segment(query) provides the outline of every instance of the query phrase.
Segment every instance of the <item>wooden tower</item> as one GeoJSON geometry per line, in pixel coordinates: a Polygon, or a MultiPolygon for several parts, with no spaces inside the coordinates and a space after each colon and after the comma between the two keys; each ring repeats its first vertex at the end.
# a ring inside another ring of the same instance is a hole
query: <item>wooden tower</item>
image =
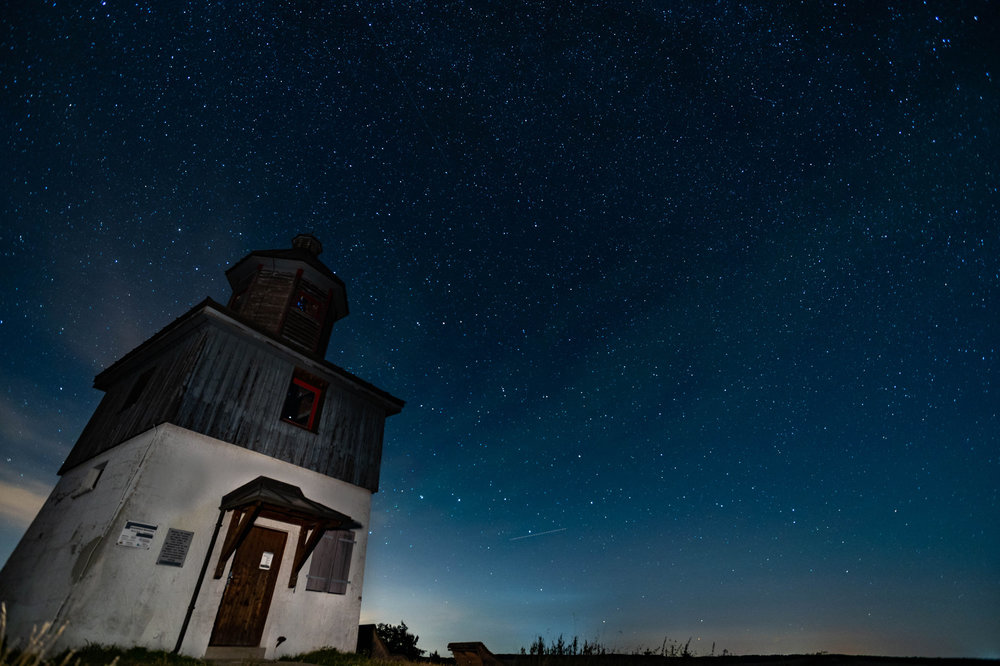
{"type": "Polygon", "coordinates": [[[329,646],[352,652],[356,643],[372,493],[377,492],[385,418],[400,412],[404,402],[323,359],[334,323],[348,314],[345,284],[317,258],[323,248],[315,237],[300,234],[289,249],[252,252],[226,272],[234,292],[227,306],[206,299],[95,377],[95,386],[106,394],[59,472],[61,478],[0,574],[0,600],[7,601],[9,635],[26,638],[33,626],[49,621],[67,625],[60,646],[77,646],[92,642],[174,650],[197,657],[272,658],[329,646]]]}

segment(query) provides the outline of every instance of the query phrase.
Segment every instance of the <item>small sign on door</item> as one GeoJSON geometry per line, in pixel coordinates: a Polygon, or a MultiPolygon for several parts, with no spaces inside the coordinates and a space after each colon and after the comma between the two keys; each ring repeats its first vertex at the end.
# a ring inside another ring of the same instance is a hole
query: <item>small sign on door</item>
{"type": "Polygon", "coordinates": [[[274,553],[264,551],[262,555],[260,563],[259,568],[263,570],[269,570],[273,561],[274,553]]]}

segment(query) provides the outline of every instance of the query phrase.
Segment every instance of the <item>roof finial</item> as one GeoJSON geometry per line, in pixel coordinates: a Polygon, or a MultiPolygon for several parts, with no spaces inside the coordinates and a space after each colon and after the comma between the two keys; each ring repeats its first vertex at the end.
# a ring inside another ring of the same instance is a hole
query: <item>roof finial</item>
{"type": "Polygon", "coordinates": [[[316,237],[310,234],[298,234],[292,241],[292,247],[296,249],[304,249],[316,256],[322,253],[322,244],[316,237]]]}

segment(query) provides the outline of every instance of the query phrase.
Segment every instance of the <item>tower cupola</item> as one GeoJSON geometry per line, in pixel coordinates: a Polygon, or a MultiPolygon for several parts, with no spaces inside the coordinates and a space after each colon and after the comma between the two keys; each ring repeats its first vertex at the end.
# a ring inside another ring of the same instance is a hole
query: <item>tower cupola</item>
{"type": "Polygon", "coordinates": [[[300,234],[293,239],[291,249],[253,251],[226,271],[226,275],[233,290],[228,306],[242,319],[262,331],[299,350],[324,356],[334,323],[348,314],[345,284],[317,258],[322,251],[321,241],[309,234],[300,234]]]}

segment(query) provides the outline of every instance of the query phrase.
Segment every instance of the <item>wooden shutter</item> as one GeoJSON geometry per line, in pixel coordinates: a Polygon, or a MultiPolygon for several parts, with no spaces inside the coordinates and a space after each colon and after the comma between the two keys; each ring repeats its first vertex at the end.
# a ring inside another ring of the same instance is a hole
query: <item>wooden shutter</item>
{"type": "Polygon", "coordinates": [[[307,575],[306,590],[313,591],[326,591],[333,562],[333,546],[335,542],[331,539],[336,533],[327,532],[317,545],[311,556],[311,564],[307,575]]]}
{"type": "Polygon", "coordinates": [[[323,537],[311,555],[311,562],[306,584],[306,590],[326,592],[336,594],[345,594],[348,586],[351,558],[355,542],[353,532],[346,530],[326,532],[323,537]]]}
{"type": "Polygon", "coordinates": [[[348,587],[351,558],[355,542],[352,531],[335,531],[336,546],[327,591],[334,594],[345,594],[348,587]]]}

